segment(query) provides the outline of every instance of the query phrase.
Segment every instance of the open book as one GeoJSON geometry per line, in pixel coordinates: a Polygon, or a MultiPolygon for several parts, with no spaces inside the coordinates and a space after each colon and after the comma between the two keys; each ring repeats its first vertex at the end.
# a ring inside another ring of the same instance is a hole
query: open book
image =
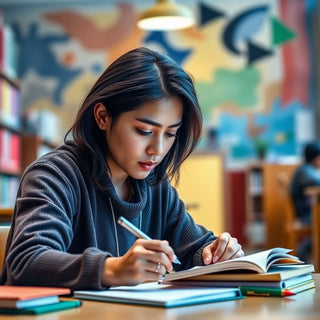
{"type": "Polygon", "coordinates": [[[242,257],[213,264],[204,266],[198,266],[190,269],[166,274],[161,281],[169,281],[181,279],[194,278],[210,279],[210,274],[215,274],[220,272],[224,272],[223,275],[226,281],[226,276],[233,273],[250,274],[263,274],[267,273],[271,266],[281,265],[304,264],[298,258],[288,253],[293,250],[282,248],[275,248],[263,251],[242,257]]]}

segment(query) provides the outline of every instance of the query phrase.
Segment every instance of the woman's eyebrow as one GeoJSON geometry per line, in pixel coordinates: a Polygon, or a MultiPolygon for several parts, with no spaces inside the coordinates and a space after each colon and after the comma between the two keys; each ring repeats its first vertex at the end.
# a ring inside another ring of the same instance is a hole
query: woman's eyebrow
{"type": "MultiPolygon", "coordinates": [[[[152,125],[158,127],[162,127],[162,125],[150,119],[146,118],[137,118],[136,120],[144,123],[152,125]]],[[[169,126],[168,127],[168,128],[172,128],[181,126],[182,122],[183,121],[180,121],[176,123],[169,126]]]]}

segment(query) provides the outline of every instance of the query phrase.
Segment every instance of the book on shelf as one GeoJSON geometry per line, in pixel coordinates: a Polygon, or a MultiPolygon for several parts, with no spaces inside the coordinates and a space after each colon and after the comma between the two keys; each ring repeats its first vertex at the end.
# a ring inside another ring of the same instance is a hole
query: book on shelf
{"type": "Polygon", "coordinates": [[[0,69],[11,78],[17,78],[18,46],[13,29],[10,25],[6,24],[1,21],[0,24],[0,69]]]}
{"type": "MultiPolygon", "coordinates": [[[[162,282],[189,278],[193,277],[193,279],[212,280],[216,279],[216,277],[220,277],[225,280],[249,280],[247,279],[256,280],[264,278],[256,275],[262,275],[267,274],[271,267],[275,265],[283,265],[287,266],[305,264],[300,259],[288,253],[293,250],[282,248],[274,248],[272,249],[266,250],[238,258],[203,266],[194,267],[190,269],[169,273],[163,277],[162,282]],[[223,273],[223,276],[216,274],[218,273],[223,273]]],[[[294,276],[295,270],[291,270],[292,277],[294,276]]],[[[276,279],[275,274],[273,279],[276,279]]]]}
{"type": "Polygon", "coordinates": [[[15,130],[20,130],[20,107],[19,92],[18,88],[13,85],[6,79],[1,79],[0,86],[0,122],[5,125],[15,130]]]}
{"type": "Polygon", "coordinates": [[[236,288],[216,288],[194,287],[167,285],[162,285],[155,282],[150,283],[146,283],[135,286],[125,286],[113,287],[107,290],[101,291],[74,291],[74,298],[109,302],[153,306],[168,308],[207,303],[230,300],[239,299],[243,298],[240,289],[236,288]]]}
{"type": "Polygon", "coordinates": [[[13,286],[0,286],[0,308],[19,309],[35,307],[58,303],[59,303],[59,296],[65,295],[69,295],[71,293],[70,289],[66,288],[51,287],[13,286]]]}
{"type": "Polygon", "coordinates": [[[0,173],[0,208],[12,208],[14,205],[19,184],[19,178],[14,176],[6,175],[4,175],[0,173]]]}
{"type": "Polygon", "coordinates": [[[21,137],[17,134],[6,129],[0,127],[0,170],[5,170],[14,173],[18,173],[20,169],[20,155],[21,141],[21,137]]]}

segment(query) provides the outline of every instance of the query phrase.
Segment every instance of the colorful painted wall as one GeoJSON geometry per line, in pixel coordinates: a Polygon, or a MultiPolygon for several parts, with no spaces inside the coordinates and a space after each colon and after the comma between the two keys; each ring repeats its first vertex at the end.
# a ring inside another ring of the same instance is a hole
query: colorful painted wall
{"type": "Polygon", "coordinates": [[[317,1],[305,0],[229,0],[183,1],[192,7],[198,18],[198,26],[183,31],[167,32],[145,32],[136,28],[136,20],[140,10],[150,3],[135,1],[121,2],[106,2],[89,1],[86,5],[82,0],[81,5],[50,5],[8,6],[3,8],[5,21],[13,27],[20,48],[18,76],[21,80],[22,98],[25,114],[29,115],[38,110],[49,110],[58,117],[62,125],[62,135],[71,124],[75,114],[86,94],[100,73],[117,57],[128,50],[138,46],[146,46],[168,54],[185,68],[194,78],[205,121],[203,138],[199,147],[223,150],[231,164],[258,157],[258,150],[267,148],[267,158],[271,161],[283,156],[297,155],[305,142],[315,137],[315,101],[316,97],[312,37],[312,25],[308,16],[312,14],[317,1]]]}

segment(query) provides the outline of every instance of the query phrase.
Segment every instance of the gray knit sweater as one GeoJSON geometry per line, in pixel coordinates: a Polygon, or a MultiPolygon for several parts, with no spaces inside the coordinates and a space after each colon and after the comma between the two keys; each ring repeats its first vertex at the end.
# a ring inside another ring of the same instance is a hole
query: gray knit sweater
{"type": "Polygon", "coordinates": [[[27,168],[21,180],[6,250],[6,261],[2,270],[1,283],[11,285],[63,286],[73,289],[103,289],[100,281],[101,269],[105,258],[124,254],[132,245],[137,238],[115,222],[121,214],[138,227],[141,223],[142,230],[153,239],[167,239],[185,268],[203,264],[201,255],[203,247],[215,239],[213,233],[196,224],[187,212],[175,189],[166,181],[155,186],[149,186],[145,180],[133,180],[134,196],[131,202],[122,201],[117,195],[107,172],[105,178],[105,191],[99,191],[84,168],[82,160],[74,146],[65,144],[36,161],[27,168]],[[110,206],[110,200],[116,217],[114,221],[110,206]]]}

